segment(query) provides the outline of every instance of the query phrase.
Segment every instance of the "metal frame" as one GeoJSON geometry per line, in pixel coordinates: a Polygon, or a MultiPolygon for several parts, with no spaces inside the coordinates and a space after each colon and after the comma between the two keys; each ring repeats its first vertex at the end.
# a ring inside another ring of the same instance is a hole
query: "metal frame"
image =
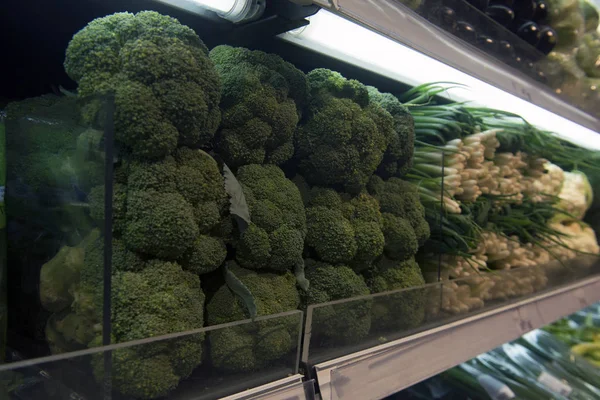
{"type": "Polygon", "coordinates": [[[380,399],[404,389],[472,358],[499,345],[515,339],[532,330],[546,325],[560,318],[600,301],[600,276],[594,276],[509,305],[503,306],[436,328],[369,349],[316,365],[315,370],[322,400],[353,399],[380,399]]]}
{"type": "Polygon", "coordinates": [[[551,89],[535,81],[516,69],[500,62],[482,51],[466,43],[434,25],[403,5],[397,0],[313,0],[314,3],[370,29],[440,61],[470,75],[579,124],[595,131],[600,131],[600,120],[558,98],[551,89]]]}

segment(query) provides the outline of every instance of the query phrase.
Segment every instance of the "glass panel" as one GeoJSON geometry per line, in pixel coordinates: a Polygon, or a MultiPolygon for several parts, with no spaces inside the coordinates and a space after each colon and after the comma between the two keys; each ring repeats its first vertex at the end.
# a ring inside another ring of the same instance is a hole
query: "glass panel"
{"type": "MultiPolygon", "coordinates": [[[[85,274],[84,261],[86,247],[100,238],[100,230],[107,229],[100,217],[105,211],[104,191],[105,158],[112,150],[112,140],[106,140],[106,133],[112,130],[112,123],[105,120],[111,117],[111,97],[75,98],[70,95],[45,95],[7,104],[5,112],[7,175],[6,195],[8,242],[8,281],[8,308],[9,342],[27,358],[48,355],[48,346],[53,353],[82,349],[94,335],[93,322],[85,318],[74,318],[72,310],[89,307],[79,285],[81,275],[85,274]],[[92,120],[81,118],[81,107],[93,107],[98,113],[98,117],[92,120]]],[[[101,251],[94,265],[95,282],[94,287],[101,295],[104,256],[101,251]]]]}
{"type": "Polygon", "coordinates": [[[304,348],[306,361],[313,364],[368,348],[418,332],[434,325],[440,315],[441,299],[441,284],[436,283],[416,288],[404,289],[367,296],[311,306],[307,312],[306,332],[310,332],[310,342],[308,351],[304,348]]]}
{"type": "Polygon", "coordinates": [[[431,284],[420,287],[382,293],[311,306],[307,312],[305,346],[303,359],[311,365],[362,350],[460,319],[542,291],[552,289],[573,281],[600,272],[600,266],[594,258],[583,257],[565,263],[553,262],[543,266],[517,268],[512,270],[477,274],[471,277],[431,284]]]}
{"type": "Polygon", "coordinates": [[[292,311],[286,313],[200,329],[193,331],[85,350],[64,355],[0,366],[0,381],[4,386],[1,390],[13,397],[25,400],[84,399],[143,399],[164,396],[169,399],[216,399],[284,378],[297,372],[298,346],[302,320],[302,311],[292,311]],[[209,350],[216,345],[222,350],[217,353],[209,350]],[[111,367],[111,374],[103,374],[107,365],[111,367]],[[181,377],[186,378],[180,383],[181,377]]]}

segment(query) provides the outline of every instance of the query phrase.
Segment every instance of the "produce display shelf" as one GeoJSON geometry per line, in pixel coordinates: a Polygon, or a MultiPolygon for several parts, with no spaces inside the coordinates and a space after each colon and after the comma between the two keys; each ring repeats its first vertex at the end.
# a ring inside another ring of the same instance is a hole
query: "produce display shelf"
{"type": "MultiPolygon", "coordinates": [[[[396,0],[365,1],[361,0],[313,0],[312,2],[334,13],[439,61],[477,79],[594,131],[600,131],[600,120],[560,99],[551,89],[534,80],[518,70],[497,60],[493,57],[436,26],[396,0]]],[[[422,67],[431,74],[429,81],[436,81],[436,70],[426,66],[422,67]]],[[[345,34],[344,32],[330,32],[331,39],[345,34]]],[[[356,43],[357,46],[373,46],[364,39],[364,43],[356,43]]],[[[406,69],[406,64],[397,66],[399,70],[406,69]]],[[[382,58],[389,57],[389,54],[381,54],[382,58]]],[[[297,1],[305,4],[311,1],[297,1]]],[[[362,60],[368,64],[370,60],[362,60]]]]}
{"type": "Polygon", "coordinates": [[[315,365],[314,370],[322,400],[353,399],[381,399],[446,370],[500,345],[515,339],[532,330],[546,325],[554,321],[600,301],[600,276],[596,275],[556,288],[462,319],[397,340],[315,365]]]}

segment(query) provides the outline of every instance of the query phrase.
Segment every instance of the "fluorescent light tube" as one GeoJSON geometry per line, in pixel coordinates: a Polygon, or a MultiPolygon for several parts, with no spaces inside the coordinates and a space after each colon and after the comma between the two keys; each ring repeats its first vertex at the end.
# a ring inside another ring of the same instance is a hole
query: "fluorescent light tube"
{"type": "Polygon", "coordinates": [[[207,8],[218,13],[222,14],[231,12],[236,3],[236,0],[190,0],[191,2],[203,7],[207,8]]]}
{"type": "Polygon", "coordinates": [[[207,10],[212,11],[221,17],[235,23],[251,20],[260,16],[264,10],[266,5],[265,0],[156,0],[197,14],[203,14],[207,10]]]}
{"type": "Polygon", "coordinates": [[[572,142],[590,149],[600,150],[600,135],[592,130],[502,90],[417,51],[325,10],[321,10],[309,18],[310,24],[299,29],[279,35],[282,39],[317,52],[336,58],[413,86],[435,81],[454,82],[466,85],[466,89],[458,88],[449,90],[444,96],[455,101],[468,101],[471,105],[488,107],[518,114],[540,129],[551,131],[572,142]]]}

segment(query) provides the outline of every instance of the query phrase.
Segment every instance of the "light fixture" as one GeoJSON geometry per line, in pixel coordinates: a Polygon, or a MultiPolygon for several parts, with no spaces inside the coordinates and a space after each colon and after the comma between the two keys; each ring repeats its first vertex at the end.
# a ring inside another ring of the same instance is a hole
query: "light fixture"
{"type": "Polygon", "coordinates": [[[574,143],[591,149],[600,150],[600,135],[594,131],[478,79],[417,51],[325,10],[321,10],[309,18],[310,24],[297,30],[285,33],[279,36],[284,40],[320,53],[333,57],[404,83],[414,86],[430,82],[454,82],[468,87],[451,89],[443,95],[453,101],[468,101],[471,105],[493,108],[518,114],[540,129],[551,131],[574,143]]]}
{"type": "Polygon", "coordinates": [[[266,0],[158,0],[158,1],[195,13],[202,14],[207,10],[215,12],[220,17],[235,23],[246,22],[253,20],[261,16],[266,6],[266,0]]]}

